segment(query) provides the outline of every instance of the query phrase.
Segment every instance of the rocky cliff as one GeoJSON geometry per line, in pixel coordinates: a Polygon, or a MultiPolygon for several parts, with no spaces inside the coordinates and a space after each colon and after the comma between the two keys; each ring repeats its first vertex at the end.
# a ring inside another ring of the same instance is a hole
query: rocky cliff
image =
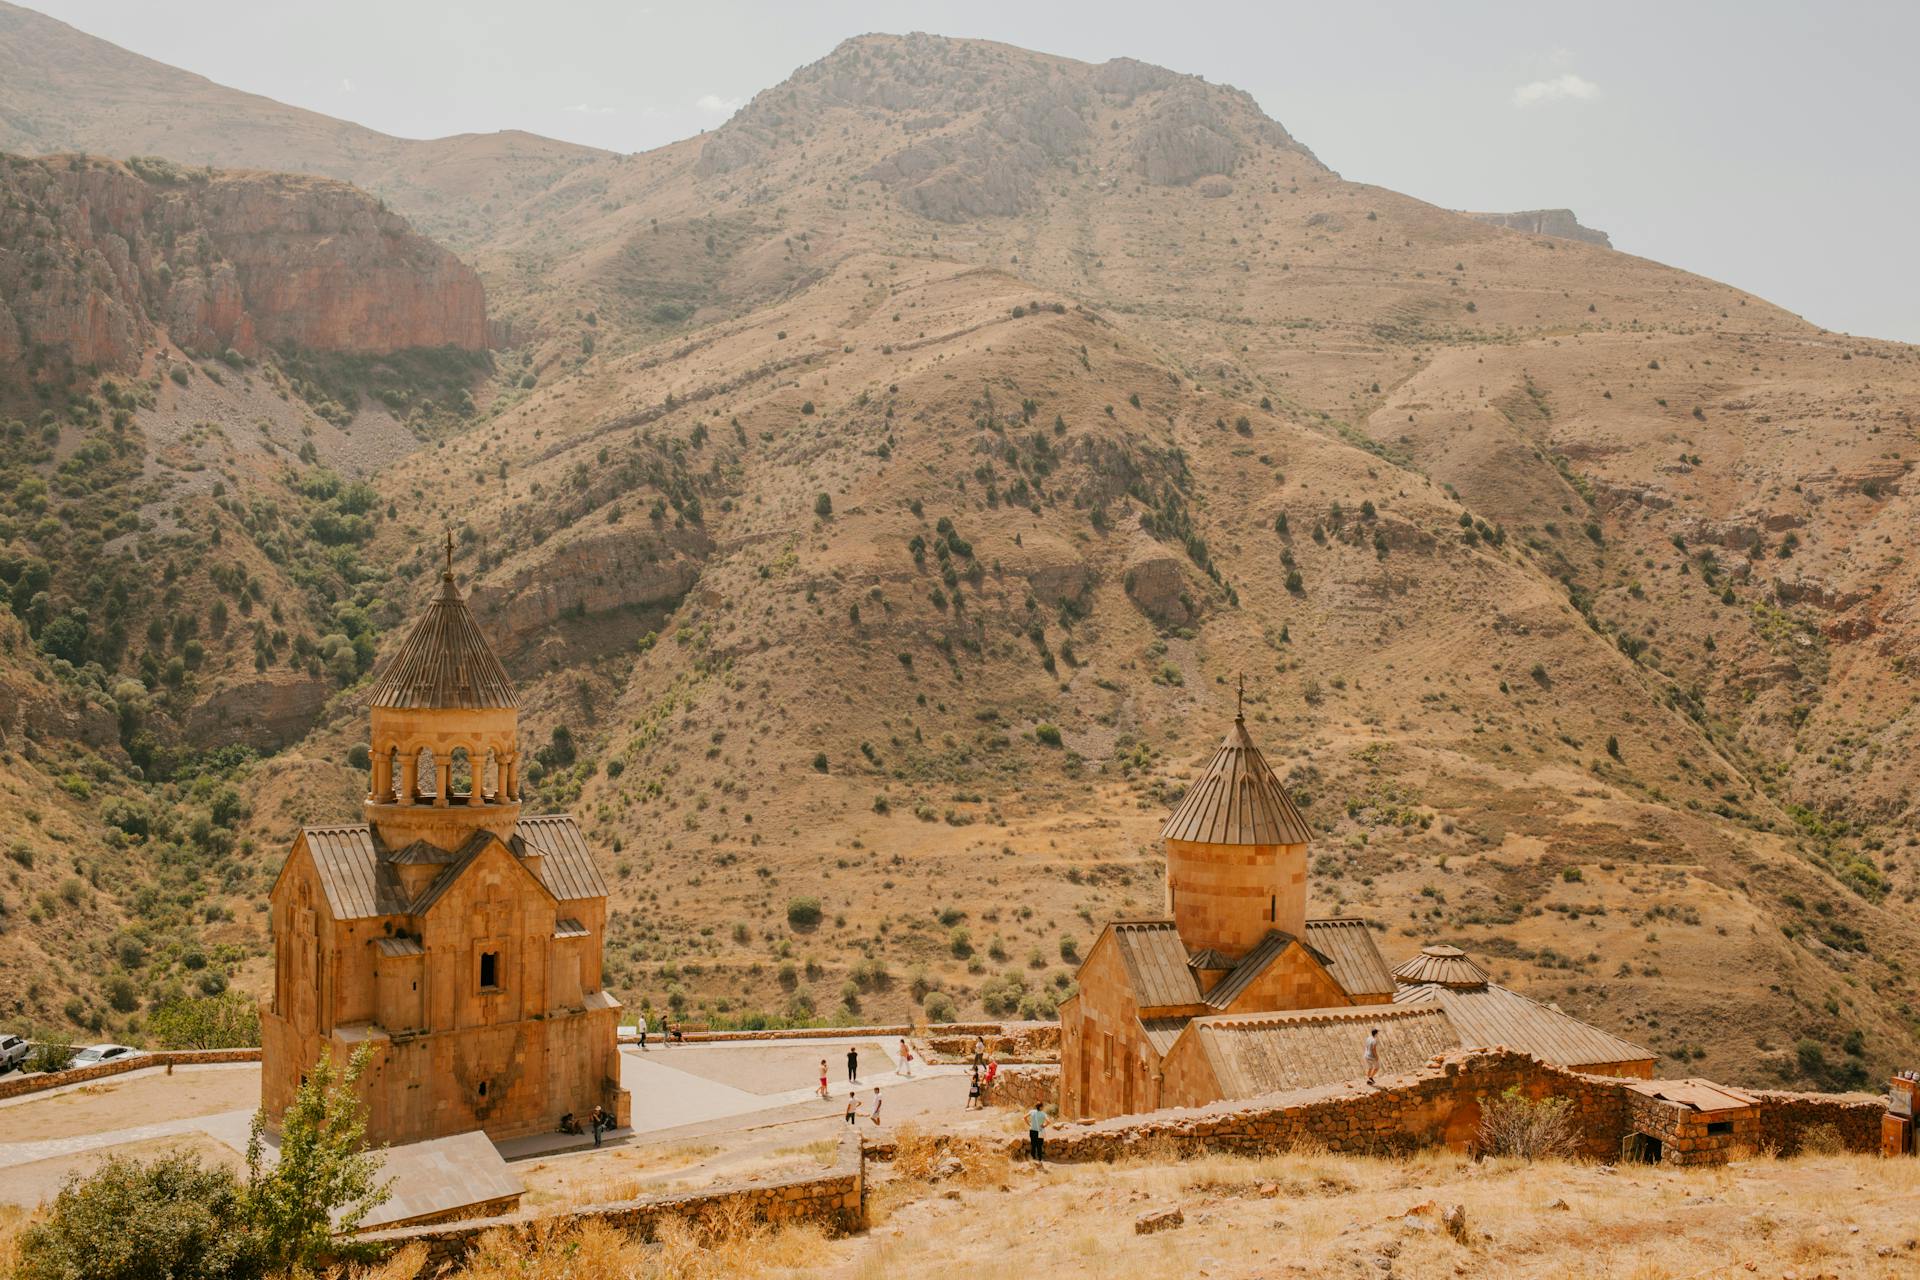
{"type": "Polygon", "coordinates": [[[1512,212],[1480,212],[1466,215],[1485,223],[1534,234],[1574,240],[1612,248],[1607,232],[1581,225],[1573,211],[1563,208],[1512,212]]]}
{"type": "Polygon", "coordinates": [[[301,176],[182,169],[171,164],[135,160],[132,167],[92,157],[0,158],[0,368],[56,362],[129,370],[160,333],[190,352],[253,354],[264,345],[286,342],[317,351],[381,354],[414,347],[484,348],[487,334],[484,290],[476,273],[367,195],[344,183],[301,176]]]}

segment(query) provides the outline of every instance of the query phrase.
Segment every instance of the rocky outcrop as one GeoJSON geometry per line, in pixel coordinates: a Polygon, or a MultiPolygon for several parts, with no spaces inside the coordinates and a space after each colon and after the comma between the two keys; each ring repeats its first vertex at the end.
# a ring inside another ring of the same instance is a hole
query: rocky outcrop
{"type": "Polygon", "coordinates": [[[237,679],[218,688],[192,708],[184,727],[188,741],[201,748],[238,742],[264,752],[276,751],[300,739],[313,727],[333,690],[325,679],[307,675],[304,671],[282,669],[237,679]]]}
{"type": "Polygon", "coordinates": [[[602,614],[625,608],[671,607],[694,586],[711,546],[704,532],[695,528],[659,533],[638,523],[607,526],[561,544],[550,543],[497,569],[473,588],[469,603],[490,637],[506,652],[518,648],[538,632],[569,615],[602,614]]]}
{"type": "Polygon", "coordinates": [[[1611,248],[1610,239],[1606,232],[1581,225],[1573,211],[1565,208],[1512,212],[1478,212],[1465,215],[1482,222],[1528,233],[1578,241],[1611,248]]]}
{"type": "Polygon", "coordinates": [[[282,341],[317,351],[381,354],[412,347],[484,348],[488,337],[484,292],[476,273],[364,193],[344,183],[291,175],[189,171],[147,160],[132,167],[96,158],[66,157],[39,161],[0,156],[0,369],[53,359],[75,365],[132,371],[161,329],[182,348],[211,355],[231,349],[246,357],[282,341]]]}

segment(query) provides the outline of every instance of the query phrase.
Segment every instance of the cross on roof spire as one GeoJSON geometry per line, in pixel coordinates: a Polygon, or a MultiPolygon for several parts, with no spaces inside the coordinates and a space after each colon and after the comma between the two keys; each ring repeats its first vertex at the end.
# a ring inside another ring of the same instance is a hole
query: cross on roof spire
{"type": "Polygon", "coordinates": [[[1236,707],[1236,722],[1242,721],[1244,712],[1244,672],[1238,676],[1238,687],[1236,707]]]}
{"type": "Polygon", "coordinates": [[[452,570],[454,542],[450,527],[448,527],[445,534],[445,550],[446,564],[445,575],[448,579],[452,579],[452,570]]]}

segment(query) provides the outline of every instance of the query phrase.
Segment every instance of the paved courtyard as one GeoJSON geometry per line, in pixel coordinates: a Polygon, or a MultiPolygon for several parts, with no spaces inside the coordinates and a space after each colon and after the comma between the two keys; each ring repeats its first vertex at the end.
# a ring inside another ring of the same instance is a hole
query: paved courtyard
{"type": "MultiPolygon", "coordinates": [[[[966,1103],[967,1068],[926,1065],[916,1056],[912,1078],[898,1073],[897,1040],[796,1038],[620,1048],[623,1084],[632,1093],[632,1128],[608,1135],[600,1152],[578,1137],[554,1133],[500,1143],[502,1155],[584,1195],[598,1182],[632,1188],[642,1168],[659,1167],[676,1187],[752,1169],[836,1133],[850,1090],[861,1099],[863,1131],[875,1131],[869,1117],[876,1086],[883,1096],[882,1129],[909,1118],[961,1113],[966,1103]],[[849,1046],[859,1051],[858,1085],[848,1084],[845,1058],[849,1046]],[[830,1097],[818,1098],[819,1063],[826,1058],[830,1097]]],[[[85,1171],[116,1150],[146,1158],[183,1145],[209,1158],[243,1154],[261,1083],[257,1064],[232,1064],[145,1070],[0,1102],[0,1203],[31,1206],[52,1195],[69,1173],[85,1171]]]]}

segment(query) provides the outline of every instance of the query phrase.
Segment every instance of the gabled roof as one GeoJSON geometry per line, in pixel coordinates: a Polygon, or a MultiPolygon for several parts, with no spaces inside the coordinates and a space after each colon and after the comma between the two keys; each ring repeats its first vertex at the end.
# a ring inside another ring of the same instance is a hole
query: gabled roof
{"type": "Polygon", "coordinates": [[[555,898],[564,901],[606,897],[607,887],[591,851],[573,817],[569,815],[545,815],[521,818],[515,825],[513,837],[524,845],[526,852],[541,854],[540,877],[555,898]]]}
{"type": "Polygon", "coordinates": [[[379,938],[375,940],[378,951],[383,957],[396,958],[425,955],[424,947],[418,939],[409,936],[401,935],[379,938]]]}
{"type": "Polygon", "coordinates": [[[1633,1080],[1625,1082],[1625,1087],[1644,1096],[1685,1106],[1703,1114],[1750,1108],[1759,1105],[1759,1098],[1732,1087],[1697,1078],[1678,1080],[1633,1080]]]}
{"type": "Polygon", "coordinates": [[[562,918],[556,921],[553,937],[557,939],[563,939],[582,938],[590,936],[590,931],[580,920],[569,918],[562,918]]]}
{"type": "Polygon", "coordinates": [[[1430,1003],[1445,1009],[1466,1048],[1504,1047],[1529,1054],[1549,1063],[1574,1068],[1626,1062],[1651,1061],[1656,1053],[1493,983],[1479,989],[1459,989],[1428,983],[1403,986],[1393,996],[1394,1005],[1430,1003]]]}
{"type": "Polygon", "coordinates": [[[1488,984],[1488,975],[1459,948],[1442,944],[1429,944],[1392,971],[1394,979],[1406,984],[1433,983],[1459,989],[1483,988],[1488,984]]]}
{"type": "Polygon", "coordinates": [[[1285,845],[1309,843],[1311,837],[1307,825],[1247,732],[1243,718],[1237,715],[1233,726],[1201,776],[1187,791],[1160,833],[1163,839],[1200,843],[1239,845],[1285,845]]]}
{"type": "Polygon", "coordinates": [[[1142,1018],[1138,1020],[1143,1033],[1157,1055],[1163,1058],[1192,1020],[1184,1015],[1174,1017],[1142,1018]]]}
{"type": "Polygon", "coordinates": [[[1382,1072],[1397,1072],[1418,1068],[1434,1055],[1459,1046],[1459,1038],[1444,1009],[1364,1006],[1275,1013],[1207,1016],[1191,1020],[1189,1031],[1212,1067],[1223,1098],[1233,1099],[1364,1078],[1364,1043],[1370,1029],[1378,1027],[1382,1072]]]}
{"type": "MultiPolygon", "coordinates": [[[[493,832],[481,829],[470,836],[456,856],[410,906],[410,914],[424,914],[432,909],[475,861],[496,844],[503,844],[493,832]]],[[[529,875],[545,892],[551,893],[520,859],[502,845],[514,865],[529,875]]]]}
{"type": "Polygon", "coordinates": [[[1215,971],[1227,970],[1233,968],[1233,963],[1213,948],[1204,948],[1190,954],[1188,961],[1189,968],[1197,972],[1210,970],[1215,971]]]}
{"type": "Polygon", "coordinates": [[[1299,941],[1292,934],[1271,929],[1262,940],[1236,963],[1202,999],[1210,1007],[1225,1010],[1290,946],[1299,941]]]}
{"type": "Polygon", "coordinates": [[[1306,921],[1306,942],[1322,959],[1332,976],[1350,996],[1390,996],[1397,988],[1365,920],[1342,917],[1306,921]]]}
{"type": "Polygon", "coordinates": [[[1126,970],[1135,1003],[1141,1010],[1198,1005],[1201,999],[1197,981],[1187,965],[1187,953],[1172,920],[1112,922],[1108,927],[1126,970]]]}
{"type": "Polygon", "coordinates": [[[406,896],[396,874],[379,858],[371,830],[362,824],[302,828],[302,835],[334,918],[344,920],[399,914],[406,912],[406,896]]]}
{"type": "Polygon", "coordinates": [[[443,576],[441,589],[388,664],[372,691],[369,705],[380,708],[513,708],[517,703],[508,677],[480,631],[449,570],[443,576]]]}

